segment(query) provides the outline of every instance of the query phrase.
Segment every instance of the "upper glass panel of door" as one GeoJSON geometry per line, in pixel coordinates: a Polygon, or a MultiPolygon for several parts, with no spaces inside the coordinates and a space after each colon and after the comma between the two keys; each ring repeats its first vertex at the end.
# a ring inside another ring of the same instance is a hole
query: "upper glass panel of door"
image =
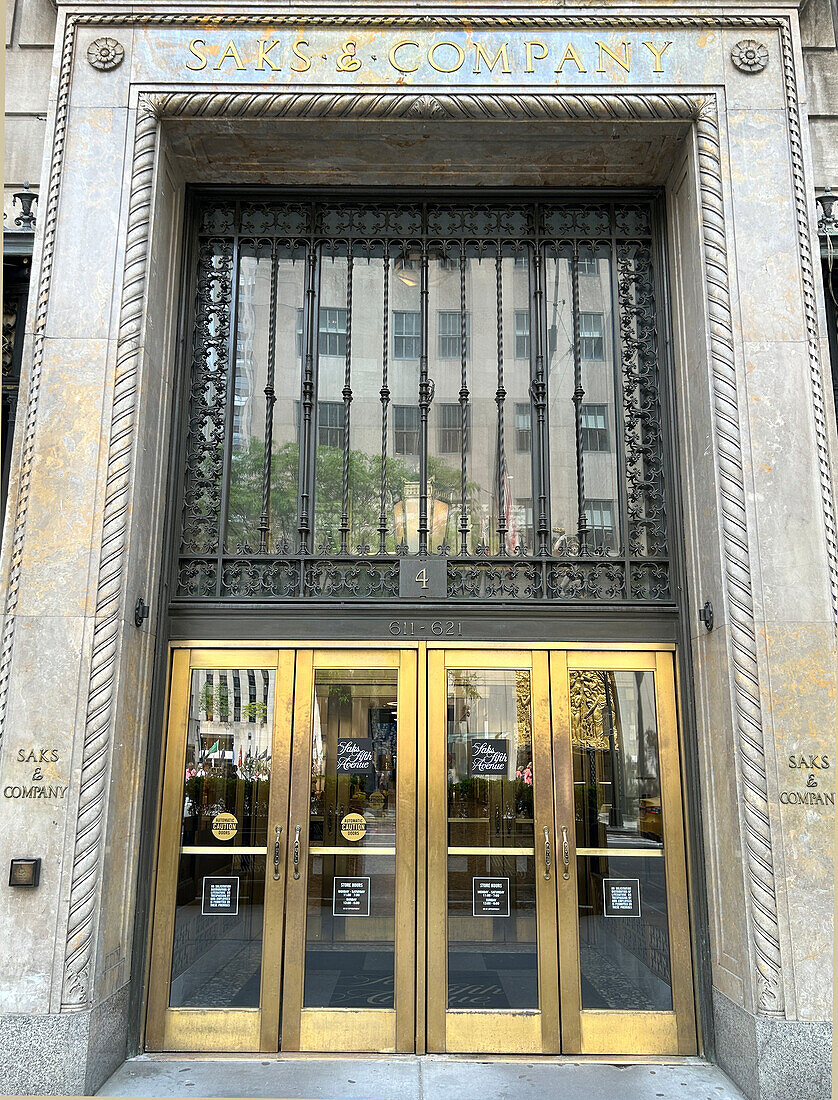
{"type": "Polygon", "coordinates": [[[182,597],[398,597],[400,557],[425,552],[447,558],[447,597],[454,599],[670,601],[651,204],[638,203],[344,203],[204,198],[197,213],[197,274],[177,596],[182,597]]]}

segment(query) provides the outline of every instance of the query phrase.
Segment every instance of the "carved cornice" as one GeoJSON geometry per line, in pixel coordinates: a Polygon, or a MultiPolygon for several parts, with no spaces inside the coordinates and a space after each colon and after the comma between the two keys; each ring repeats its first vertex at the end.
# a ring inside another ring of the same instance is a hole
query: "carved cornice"
{"type": "Polygon", "coordinates": [[[697,117],[702,99],[684,94],[598,93],[589,94],[470,92],[439,93],[353,90],[345,92],[324,92],[314,91],[242,93],[200,92],[179,92],[151,97],[148,105],[158,118],[223,118],[255,119],[270,118],[317,119],[321,118],[350,119],[404,119],[415,121],[417,116],[442,120],[588,120],[689,120],[697,117]]]}

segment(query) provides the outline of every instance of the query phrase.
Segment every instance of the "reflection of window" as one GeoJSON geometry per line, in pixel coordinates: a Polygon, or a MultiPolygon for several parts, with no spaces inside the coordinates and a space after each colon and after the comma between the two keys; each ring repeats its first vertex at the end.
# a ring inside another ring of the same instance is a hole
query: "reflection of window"
{"type": "Polygon", "coordinates": [[[344,419],[344,406],[342,402],[320,401],[318,405],[318,426],[317,437],[319,446],[330,447],[343,447],[344,419]]]}
{"type": "Polygon", "coordinates": [[[594,276],[598,274],[598,257],[579,257],[578,259],[578,271],[580,275],[585,275],[594,276]]]}
{"type": "Polygon", "coordinates": [[[246,436],[249,436],[250,419],[249,415],[249,406],[251,395],[251,386],[248,369],[249,364],[239,363],[236,374],[233,415],[233,449],[238,450],[244,448],[247,442],[246,436]]]}
{"type": "Polygon", "coordinates": [[[420,412],[418,406],[410,406],[394,405],[394,450],[396,454],[409,455],[419,454],[420,412]]]}
{"type": "Polygon", "coordinates": [[[580,312],[581,358],[587,360],[601,360],[605,359],[604,348],[604,317],[603,313],[587,312],[580,312]]]}
{"type": "Polygon", "coordinates": [[[320,355],[328,356],[345,357],[346,351],[346,328],[347,312],[345,308],[321,307],[319,314],[319,340],[318,349],[320,355]]]}
{"type": "MultiPolygon", "coordinates": [[[[459,404],[444,404],[439,404],[439,418],[438,449],[439,453],[459,453],[461,449],[462,434],[461,409],[459,404]]],[[[468,415],[469,411],[467,406],[466,411],[466,425],[468,425],[468,415]]]]}
{"type": "Polygon", "coordinates": [[[520,403],[516,403],[515,408],[515,449],[519,452],[528,452],[531,448],[531,408],[530,404],[520,403]]]}
{"type": "Polygon", "coordinates": [[[533,505],[532,498],[520,498],[515,501],[515,514],[517,543],[522,546],[530,547],[534,545],[533,512],[533,505]]]}
{"type": "Polygon", "coordinates": [[[296,353],[297,357],[301,359],[303,352],[303,339],[304,311],[302,308],[296,308],[296,324],[295,331],[296,353]]]}
{"type": "Polygon", "coordinates": [[[588,548],[605,549],[616,549],[614,522],[614,500],[597,500],[593,499],[585,501],[584,508],[584,513],[588,535],[588,548]]]}
{"type": "Polygon", "coordinates": [[[527,252],[522,252],[515,255],[514,262],[514,267],[527,268],[529,259],[527,252]]]}
{"type": "MultiPolygon", "coordinates": [[[[438,311],[438,357],[459,359],[461,355],[461,313],[457,311],[438,311]]],[[[470,313],[466,312],[465,317],[465,353],[468,358],[470,352],[470,313]]]]}
{"type": "Polygon", "coordinates": [[[581,408],[581,437],[583,451],[609,451],[607,407],[601,404],[583,404],[581,408]]]}
{"type": "Polygon", "coordinates": [[[528,310],[514,310],[514,336],[515,340],[514,353],[516,359],[529,359],[530,355],[530,316],[528,310]]]}
{"type": "Polygon", "coordinates": [[[393,359],[419,359],[421,352],[421,316],[419,311],[393,311],[393,359]]]}

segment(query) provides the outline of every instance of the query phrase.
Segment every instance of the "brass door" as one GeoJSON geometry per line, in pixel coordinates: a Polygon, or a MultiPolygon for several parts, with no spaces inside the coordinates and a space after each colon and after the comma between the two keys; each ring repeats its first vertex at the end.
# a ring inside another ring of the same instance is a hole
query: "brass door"
{"type": "Polygon", "coordinates": [[[152,1050],[211,1051],[276,1051],[279,1031],[280,971],[284,898],[283,850],[288,809],[291,717],[295,659],[293,651],[176,649],[172,655],[168,720],[145,1045],[152,1050]]]}
{"type": "Polygon", "coordinates": [[[146,1032],[147,1049],[195,1051],[435,1051],[486,1053],[691,1054],[696,1043],[672,651],[585,651],[574,647],[477,649],[420,643],[417,647],[305,649],[174,649],[172,656],[146,1032]]]}
{"type": "Polygon", "coordinates": [[[416,650],[373,650],[298,651],[293,757],[282,1022],[283,1050],[412,1052],[414,1044],[415,968],[415,898],[416,650]]]}
{"type": "Polygon", "coordinates": [[[505,1053],[546,1053],[559,1051],[559,1015],[550,708],[547,652],[430,650],[428,657],[428,879],[427,1039],[429,1051],[505,1053]]]}
{"type": "Polygon", "coordinates": [[[563,1052],[571,1054],[695,1054],[696,1041],[679,760],[672,652],[553,651],[550,655],[557,835],[560,857],[557,875],[563,1052]]]}

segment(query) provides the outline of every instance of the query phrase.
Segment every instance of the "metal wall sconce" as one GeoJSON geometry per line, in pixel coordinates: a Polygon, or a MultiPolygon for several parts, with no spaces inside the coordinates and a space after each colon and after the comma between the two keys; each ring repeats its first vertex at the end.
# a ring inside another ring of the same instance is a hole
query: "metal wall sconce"
{"type": "Polygon", "coordinates": [[[136,627],[140,629],[145,619],[149,618],[150,609],[148,604],[146,604],[142,596],[137,598],[134,611],[134,622],[136,627]]]}
{"type": "Polygon", "coordinates": [[[699,620],[704,623],[705,627],[708,632],[712,631],[714,623],[714,614],[712,602],[708,600],[704,603],[703,607],[699,610],[698,615],[699,620]]]}

